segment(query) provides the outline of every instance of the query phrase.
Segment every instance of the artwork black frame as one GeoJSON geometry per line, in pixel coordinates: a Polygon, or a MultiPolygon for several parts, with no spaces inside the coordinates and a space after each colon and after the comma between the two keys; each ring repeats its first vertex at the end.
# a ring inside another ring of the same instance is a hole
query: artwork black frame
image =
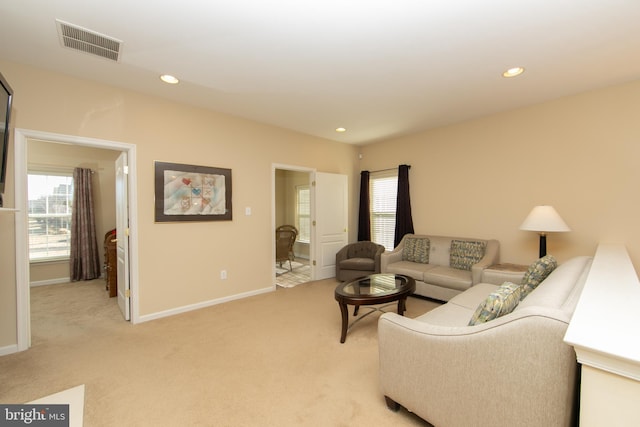
{"type": "Polygon", "coordinates": [[[232,180],[231,169],[183,164],[155,161],[154,165],[155,173],[154,177],[155,197],[155,222],[173,222],[228,221],[232,220],[232,180]],[[224,191],[224,195],[219,194],[224,191]]]}

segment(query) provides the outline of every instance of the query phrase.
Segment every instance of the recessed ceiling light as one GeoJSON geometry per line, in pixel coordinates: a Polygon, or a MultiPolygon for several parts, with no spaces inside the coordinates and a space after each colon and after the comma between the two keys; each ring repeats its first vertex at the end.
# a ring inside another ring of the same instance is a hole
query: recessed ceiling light
{"type": "Polygon", "coordinates": [[[525,71],[523,67],[512,67],[503,72],[502,75],[503,77],[508,78],[515,77],[520,75],[525,71]]]}
{"type": "Polygon", "coordinates": [[[164,82],[170,84],[175,84],[179,83],[179,79],[171,75],[166,74],[159,77],[164,82]]]}
{"type": "Polygon", "coordinates": [[[339,127],[334,130],[337,132],[346,132],[346,128],[343,127],[339,127]]]}

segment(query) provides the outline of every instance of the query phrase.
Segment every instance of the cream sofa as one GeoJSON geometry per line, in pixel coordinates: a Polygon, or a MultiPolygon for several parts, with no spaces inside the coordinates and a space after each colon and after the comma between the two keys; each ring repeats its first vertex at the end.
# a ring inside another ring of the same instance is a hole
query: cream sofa
{"type": "Polygon", "coordinates": [[[407,234],[393,251],[386,252],[381,255],[381,272],[408,275],[416,280],[416,289],[415,294],[443,301],[448,301],[453,297],[480,282],[483,270],[493,264],[498,263],[499,257],[499,242],[495,240],[487,240],[479,239],[407,234]]]}
{"type": "Polygon", "coordinates": [[[477,307],[498,285],[482,283],[453,298],[447,303],[415,319],[406,318],[393,313],[384,313],[379,320],[379,348],[381,389],[390,408],[396,409],[399,404],[438,427],[491,425],[496,426],[570,426],[575,420],[578,373],[575,352],[563,339],[590,269],[592,257],[576,257],[559,266],[518,304],[512,312],[482,324],[467,326],[477,307]]]}

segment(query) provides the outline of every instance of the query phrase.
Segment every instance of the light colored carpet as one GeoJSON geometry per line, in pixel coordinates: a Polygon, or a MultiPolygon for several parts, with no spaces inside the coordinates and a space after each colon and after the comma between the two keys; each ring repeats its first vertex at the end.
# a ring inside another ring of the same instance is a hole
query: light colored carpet
{"type": "MultiPolygon", "coordinates": [[[[429,424],[404,410],[395,413],[387,409],[378,382],[377,314],[369,316],[350,331],[344,344],[340,344],[340,311],[334,298],[335,280],[328,279],[132,326],[121,319],[115,298],[108,298],[103,281],[46,286],[32,289],[32,321],[33,347],[27,351],[0,357],[0,403],[21,403],[82,384],[85,388],[85,426],[371,426],[424,426],[429,424]]],[[[407,303],[407,316],[414,317],[434,308],[437,303],[411,297],[407,303]]]]}

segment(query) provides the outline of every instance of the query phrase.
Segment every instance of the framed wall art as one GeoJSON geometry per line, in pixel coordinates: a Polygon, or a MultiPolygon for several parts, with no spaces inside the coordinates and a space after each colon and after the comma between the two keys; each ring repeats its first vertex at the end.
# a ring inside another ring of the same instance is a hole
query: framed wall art
{"type": "Polygon", "coordinates": [[[232,220],[232,187],[231,170],[222,168],[161,162],[155,161],[155,222],[197,221],[225,221],[232,220]]]}

